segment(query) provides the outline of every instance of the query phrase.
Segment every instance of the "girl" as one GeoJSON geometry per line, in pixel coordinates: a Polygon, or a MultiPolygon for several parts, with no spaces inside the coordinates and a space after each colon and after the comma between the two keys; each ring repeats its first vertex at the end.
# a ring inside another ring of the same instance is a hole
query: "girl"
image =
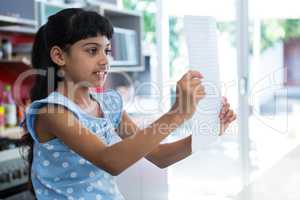
{"type": "MultiPolygon", "coordinates": [[[[160,142],[193,114],[198,103],[205,94],[201,81],[201,73],[194,71],[189,71],[177,82],[177,94],[176,101],[170,110],[147,128],[140,130],[122,109],[122,103],[120,95],[111,89],[98,94],[90,92],[89,87],[103,87],[109,68],[108,57],[111,50],[110,42],[113,32],[113,27],[107,19],[94,12],[73,8],[61,11],[54,15],[49,17],[48,22],[38,30],[33,47],[32,58],[32,64],[36,71],[36,81],[31,91],[31,103],[26,112],[24,127],[27,133],[24,137],[31,144],[29,154],[31,180],[36,197],[43,200],[67,199],[92,200],[90,199],[120,200],[124,199],[118,189],[114,177],[144,157],[159,167],[163,168],[183,159],[191,154],[191,136],[173,143],[159,145],[160,142]],[[117,134],[123,139],[116,143],[112,143],[112,137],[117,134]]],[[[227,127],[235,118],[235,114],[229,108],[229,103],[224,103],[220,116],[223,126],[227,127]]]]}

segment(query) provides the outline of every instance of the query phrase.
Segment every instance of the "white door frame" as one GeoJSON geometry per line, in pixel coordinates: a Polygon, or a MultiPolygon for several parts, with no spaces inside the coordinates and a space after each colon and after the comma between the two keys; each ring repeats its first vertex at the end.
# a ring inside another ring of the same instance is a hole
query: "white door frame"
{"type": "Polygon", "coordinates": [[[238,113],[240,144],[240,149],[242,164],[242,170],[243,174],[242,177],[244,186],[249,184],[250,178],[250,173],[249,146],[250,148],[249,141],[249,105],[248,101],[249,93],[249,36],[248,28],[249,22],[248,10],[249,6],[248,4],[248,0],[237,0],[237,46],[237,54],[238,76],[239,84],[238,82],[239,94],[238,100],[239,104],[239,109],[238,113]]]}
{"type": "Polygon", "coordinates": [[[157,58],[156,79],[156,83],[160,91],[160,96],[162,99],[163,106],[164,110],[161,111],[166,112],[170,107],[171,99],[170,92],[170,88],[169,84],[167,84],[170,79],[169,52],[169,16],[167,7],[168,5],[168,0],[156,0],[157,9],[156,16],[156,30],[157,44],[156,42],[157,48],[157,58]]]}

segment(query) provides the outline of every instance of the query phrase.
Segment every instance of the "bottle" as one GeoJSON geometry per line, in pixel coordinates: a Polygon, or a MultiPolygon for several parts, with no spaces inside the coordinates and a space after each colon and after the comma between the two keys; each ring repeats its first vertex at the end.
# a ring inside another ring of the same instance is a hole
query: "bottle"
{"type": "Polygon", "coordinates": [[[6,127],[15,127],[17,124],[17,114],[16,105],[14,100],[12,96],[11,87],[10,85],[6,85],[3,94],[3,103],[5,111],[5,123],[6,127]]]}
{"type": "Polygon", "coordinates": [[[2,103],[0,103],[0,133],[4,131],[5,127],[5,109],[2,103]]]}
{"type": "Polygon", "coordinates": [[[25,110],[23,106],[17,106],[17,122],[19,125],[22,121],[23,123],[24,117],[24,112],[25,110]]]}
{"type": "Polygon", "coordinates": [[[1,91],[0,96],[0,133],[4,131],[5,127],[5,109],[3,104],[3,100],[2,102],[3,99],[2,97],[3,91],[2,82],[0,80],[0,93],[1,91]]]}

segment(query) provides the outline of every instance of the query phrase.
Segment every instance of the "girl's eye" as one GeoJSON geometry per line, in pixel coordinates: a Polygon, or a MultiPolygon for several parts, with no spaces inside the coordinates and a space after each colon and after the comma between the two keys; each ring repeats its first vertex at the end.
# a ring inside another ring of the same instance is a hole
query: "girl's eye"
{"type": "Polygon", "coordinates": [[[105,49],[105,54],[107,55],[111,55],[112,50],[110,49],[105,49]]]}
{"type": "Polygon", "coordinates": [[[91,48],[86,51],[91,55],[96,55],[98,50],[97,48],[91,48]]]}

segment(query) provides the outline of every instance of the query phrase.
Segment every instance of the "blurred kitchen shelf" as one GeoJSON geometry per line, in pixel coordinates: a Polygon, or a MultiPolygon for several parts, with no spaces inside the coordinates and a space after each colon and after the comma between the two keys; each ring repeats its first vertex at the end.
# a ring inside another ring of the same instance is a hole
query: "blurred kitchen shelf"
{"type": "Polygon", "coordinates": [[[17,58],[13,60],[0,60],[0,64],[1,82],[12,85],[13,86],[13,90],[19,94],[24,94],[28,92],[30,85],[34,79],[34,76],[32,72],[31,73],[32,68],[30,64],[29,58],[25,59],[21,58],[17,58]],[[19,91],[23,89],[25,89],[27,92],[21,91],[19,91]],[[19,86],[15,88],[15,84],[19,86]]]}
{"type": "Polygon", "coordinates": [[[0,63],[9,64],[18,64],[20,63],[26,65],[30,65],[30,60],[25,57],[24,58],[12,59],[7,60],[9,59],[0,59],[0,63]]]}
{"type": "Polygon", "coordinates": [[[25,57],[21,58],[8,60],[6,59],[0,59],[0,67],[7,66],[20,66],[25,69],[27,69],[31,68],[31,63],[29,59],[25,57]]]}
{"type": "Polygon", "coordinates": [[[23,25],[36,26],[37,24],[37,22],[35,20],[25,19],[17,17],[10,16],[0,15],[0,24],[1,26],[5,25],[3,26],[10,25],[23,25]]]}
{"type": "Polygon", "coordinates": [[[0,137],[3,137],[13,139],[17,139],[21,138],[21,137],[23,133],[23,129],[20,127],[13,127],[11,128],[5,128],[4,131],[0,131],[0,137]]]}
{"type": "Polygon", "coordinates": [[[1,32],[18,33],[32,35],[36,34],[37,30],[36,28],[32,27],[16,26],[0,26],[0,32],[1,32]]]}

